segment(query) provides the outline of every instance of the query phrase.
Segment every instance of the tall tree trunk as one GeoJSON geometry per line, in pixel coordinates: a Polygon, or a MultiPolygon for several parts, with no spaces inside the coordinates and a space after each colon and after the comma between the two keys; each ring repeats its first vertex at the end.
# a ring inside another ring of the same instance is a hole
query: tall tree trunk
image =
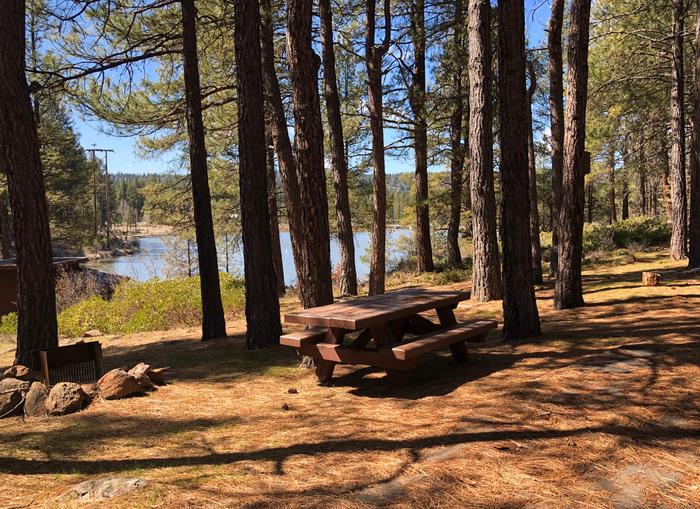
{"type": "Polygon", "coordinates": [[[257,0],[236,0],[234,5],[235,25],[235,47],[236,51],[239,149],[239,177],[244,259],[246,304],[246,343],[249,349],[266,347],[279,342],[281,330],[277,277],[271,253],[270,221],[268,196],[266,145],[259,142],[266,139],[260,48],[260,8],[257,0]]]}
{"type": "Polygon", "coordinates": [[[552,208],[552,243],[550,259],[550,275],[556,276],[558,264],[559,228],[559,215],[562,199],[562,181],[563,167],[564,127],[563,76],[562,32],[565,0],[552,0],[551,13],[548,32],[548,45],[550,94],[549,98],[550,108],[550,118],[552,161],[552,189],[553,193],[552,208]]]}
{"type": "Polygon", "coordinates": [[[48,212],[39,149],[39,142],[31,102],[30,92],[25,76],[25,0],[5,0],[0,18],[0,102],[0,139],[2,143],[0,158],[0,165],[5,171],[13,216],[17,257],[17,284],[18,322],[15,363],[29,364],[31,350],[53,347],[58,345],[54,279],[48,212]]]}
{"type": "Polygon", "coordinates": [[[372,243],[372,253],[370,265],[369,288],[369,294],[374,295],[384,293],[385,288],[386,254],[386,186],[384,136],[383,129],[382,60],[389,48],[391,37],[391,23],[390,0],[384,0],[384,12],[385,20],[384,39],[380,46],[375,45],[376,17],[376,0],[366,0],[366,21],[365,60],[368,78],[368,102],[372,143],[372,159],[374,167],[373,182],[374,199],[373,210],[372,243]]]}
{"type": "Polygon", "coordinates": [[[427,159],[428,155],[426,106],[426,76],[425,55],[426,51],[425,20],[425,0],[412,0],[410,5],[411,11],[411,35],[413,43],[415,61],[412,76],[412,82],[409,88],[409,101],[413,114],[413,129],[415,160],[416,236],[417,271],[421,273],[434,271],[430,233],[427,159]]]}
{"type": "Polygon", "coordinates": [[[587,198],[587,217],[586,222],[590,224],[593,222],[594,201],[592,180],[585,183],[585,190],[587,198]]]}
{"type": "Polygon", "coordinates": [[[330,256],[330,238],[323,149],[323,133],[317,77],[321,61],[312,48],[312,2],[308,0],[293,0],[288,3],[287,54],[292,90],[292,99],[295,124],[295,157],[299,182],[300,202],[305,205],[300,210],[301,258],[297,261],[299,267],[302,297],[305,307],[319,306],[333,302],[330,256]]]}
{"type": "Polygon", "coordinates": [[[646,164],[643,140],[639,146],[639,162],[640,164],[638,173],[639,199],[639,209],[640,215],[645,216],[648,214],[647,202],[648,198],[648,194],[647,190],[648,186],[648,182],[646,170],[646,164]]]}
{"type": "Polygon", "coordinates": [[[503,254],[503,291],[504,337],[509,339],[535,337],[541,334],[539,317],[532,280],[532,262],[529,218],[530,218],[528,159],[528,106],[525,85],[526,60],[525,55],[525,17],[523,0],[500,0],[498,8],[498,29],[499,54],[498,58],[501,166],[503,254]]]}
{"type": "Polygon", "coordinates": [[[693,115],[691,145],[692,149],[690,159],[690,192],[689,231],[689,248],[688,252],[689,268],[700,268],[700,136],[698,132],[700,128],[700,0],[696,0],[695,67],[693,94],[693,115]]]}
{"type": "Polygon", "coordinates": [[[621,218],[623,221],[629,218],[629,187],[627,179],[627,176],[623,174],[622,177],[622,195],[621,214],[621,218]]]}
{"type": "Polygon", "coordinates": [[[565,121],[563,192],[562,206],[559,217],[560,231],[559,258],[558,275],[555,288],[554,303],[556,309],[567,309],[584,305],[581,276],[583,221],[585,166],[585,138],[588,64],[589,25],[591,0],[573,0],[569,28],[568,62],[569,66],[565,121]]]}
{"type": "Polygon", "coordinates": [[[532,119],[532,105],[534,96],[537,86],[535,69],[532,62],[528,62],[529,78],[530,82],[527,93],[527,133],[528,155],[529,190],[530,212],[530,224],[533,282],[536,284],[543,284],[542,259],[541,245],[540,238],[540,222],[537,193],[537,180],[536,163],[532,119]]]}
{"type": "MultiPolygon", "coordinates": [[[[700,158],[697,138],[699,134],[694,130],[690,140],[693,145],[693,152],[690,159],[690,185],[689,189],[690,195],[689,226],[688,232],[689,242],[688,256],[689,260],[688,268],[700,268],[700,158]]],[[[694,120],[695,125],[699,125],[700,117],[694,120]]]]}
{"type": "Polygon", "coordinates": [[[461,144],[464,107],[462,84],[463,78],[462,53],[464,49],[463,34],[463,0],[455,0],[454,5],[455,10],[453,28],[453,42],[455,50],[455,54],[452,59],[452,85],[453,107],[450,119],[450,210],[447,235],[448,264],[453,267],[462,267],[462,258],[459,245],[459,233],[461,218],[461,203],[463,184],[464,151],[461,144]]]}
{"type": "Polygon", "coordinates": [[[651,214],[654,218],[659,216],[658,204],[659,182],[658,177],[655,177],[653,182],[652,191],[650,202],[651,214]]]}
{"type": "Polygon", "coordinates": [[[269,218],[269,225],[273,264],[275,272],[277,285],[277,291],[279,295],[284,295],[286,291],[283,262],[281,250],[277,198],[277,190],[275,164],[275,154],[271,134],[267,128],[265,131],[267,172],[267,198],[269,218]]]}
{"type": "Polygon", "coordinates": [[[615,152],[616,150],[614,141],[610,141],[608,149],[608,161],[609,183],[609,190],[608,194],[609,206],[609,225],[617,221],[616,204],[616,174],[615,167],[616,159],[615,152]]]}
{"type": "Polygon", "coordinates": [[[194,217],[202,303],[202,340],[226,336],[226,328],[220,289],[219,273],[212,215],[203,120],[202,116],[201,95],[197,48],[196,11],[193,0],[181,0],[183,25],[183,50],[187,124],[189,139],[190,170],[193,199],[194,217]]]}
{"type": "Polygon", "coordinates": [[[470,188],[472,211],[473,262],[472,277],[472,298],[481,301],[489,301],[501,298],[501,275],[497,239],[496,209],[493,170],[493,154],[491,72],[491,8],[489,0],[469,0],[468,9],[469,69],[469,134],[470,188]]]}
{"type": "Polygon", "coordinates": [[[676,260],[680,260],[686,256],[687,241],[687,210],[685,164],[685,128],[683,42],[684,18],[685,4],[683,0],[672,0],[673,23],[672,34],[672,55],[671,114],[671,144],[670,167],[671,217],[672,232],[670,250],[671,257],[676,260]]]}
{"type": "MultiPolygon", "coordinates": [[[[7,198],[4,192],[0,192],[0,257],[3,259],[11,258],[11,232],[9,212],[7,206],[7,198]]],[[[0,145],[0,154],[4,152],[4,148],[0,145]]],[[[1,170],[4,174],[4,169],[0,169],[1,170]]]]}
{"type": "Polygon", "coordinates": [[[282,185],[284,192],[292,249],[302,305],[307,308],[323,304],[316,302],[316,297],[324,292],[314,290],[315,282],[307,280],[306,273],[303,268],[303,261],[305,257],[305,241],[302,224],[302,211],[300,181],[287,126],[287,122],[278,79],[275,68],[275,59],[272,14],[272,10],[269,0],[261,0],[261,54],[265,92],[271,115],[271,131],[279,166],[282,185]]]}
{"type": "Polygon", "coordinates": [[[358,295],[354,242],[349,201],[348,182],[348,169],[344,143],[341,113],[336,73],[336,63],[333,39],[333,31],[331,5],[330,0],[319,0],[319,11],[321,26],[321,36],[324,83],[324,94],[329,132],[331,164],[333,173],[333,182],[335,194],[335,204],[337,224],[337,233],[340,250],[340,260],[341,274],[340,287],[341,293],[351,295],[358,295]]]}

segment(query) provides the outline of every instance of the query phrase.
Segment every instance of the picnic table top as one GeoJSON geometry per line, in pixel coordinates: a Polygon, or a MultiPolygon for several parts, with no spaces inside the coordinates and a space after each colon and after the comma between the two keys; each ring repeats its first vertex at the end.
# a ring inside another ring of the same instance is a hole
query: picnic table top
{"type": "Polygon", "coordinates": [[[286,313],[284,318],[286,323],[294,323],[312,326],[340,328],[350,330],[357,330],[429,310],[455,305],[464,300],[468,300],[470,296],[469,292],[448,290],[435,290],[423,288],[407,288],[379,295],[359,298],[318,307],[286,313]]]}

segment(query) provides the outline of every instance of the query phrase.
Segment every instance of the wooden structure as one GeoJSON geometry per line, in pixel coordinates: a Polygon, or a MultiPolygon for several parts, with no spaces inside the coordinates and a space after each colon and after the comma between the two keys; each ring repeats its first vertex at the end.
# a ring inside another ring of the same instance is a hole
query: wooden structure
{"type": "Polygon", "coordinates": [[[32,351],[32,368],[40,373],[47,386],[52,386],[60,382],[88,383],[95,382],[103,375],[103,362],[101,344],[95,340],[91,342],[80,342],[75,344],[43,350],[32,351]]]}
{"type": "Polygon", "coordinates": [[[326,382],[331,379],[335,365],[340,363],[369,365],[385,369],[390,379],[400,382],[408,371],[412,370],[427,352],[449,347],[456,362],[465,362],[467,357],[466,341],[482,342],[489,332],[497,327],[497,322],[490,320],[477,320],[458,324],[453,311],[459,303],[469,298],[469,293],[457,291],[443,291],[415,288],[409,288],[381,295],[367,297],[289,313],[285,314],[285,323],[304,324],[308,329],[281,336],[280,343],[297,349],[299,353],[316,359],[316,374],[320,382],[326,382]],[[438,324],[419,314],[435,310],[440,323],[438,324]]]}
{"type": "MultiPolygon", "coordinates": [[[[17,297],[17,267],[15,258],[6,260],[0,260],[0,316],[17,311],[17,307],[16,303],[17,297]]],[[[84,257],[56,257],[53,259],[54,269],[60,268],[64,270],[79,270],[80,264],[86,262],[88,259],[84,257]]]]}

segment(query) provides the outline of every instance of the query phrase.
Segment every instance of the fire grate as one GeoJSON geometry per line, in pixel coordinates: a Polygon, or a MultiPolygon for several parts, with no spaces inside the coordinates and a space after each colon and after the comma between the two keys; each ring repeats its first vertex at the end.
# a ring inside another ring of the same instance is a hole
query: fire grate
{"type": "Polygon", "coordinates": [[[103,375],[103,364],[101,344],[96,341],[91,342],[80,342],[75,344],[31,352],[33,368],[40,372],[46,384],[52,386],[60,382],[89,383],[97,381],[103,375]]]}

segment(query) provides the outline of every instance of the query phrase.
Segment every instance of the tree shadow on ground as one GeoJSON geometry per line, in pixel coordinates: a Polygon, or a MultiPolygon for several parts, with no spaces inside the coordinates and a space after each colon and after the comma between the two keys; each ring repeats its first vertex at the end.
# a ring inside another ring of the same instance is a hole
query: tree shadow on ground
{"type": "Polygon", "coordinates": [[[606,434],[634,440],[639,444],[654,447],[664,447],[659,441],[666,439],[700,439],[700,428],[681,429],[676,427],[651,425],[643,427],[610,424],[599,426],[581,427],[573,429],[554,430],[550,429],[506,430],[454,433],[415,438],[387,439],[366,439],[324,440],[319,442],[295,444],[250,451],[169,457],[88,460],[76,459],[33,460],[12,458],[0,456],[0,472],[18,475],[59,474],[91,474],[120,472],[124,470],[231,464],[244,461],[270,461],[282,463],[291,456],[300,455],[313,456],[339,452],[343,453],[375,451],[391,452],[408,449],[425,449],[433,447],[508,440],[546,440],[564,438],[596,433],[606,434]]]}
{"type": "Polygon", "coordinates": [[[333,386],[351,388],[350,393],[357,396],[375,398],[392,398],[412,400],[417,400],[428,397],[445,395],[452,392],[464,384],[487,377],[492,374],[509,368],[518,360],[518,356],[499,353],[477,352],[470,352],[466,364],[455,364],[448,354],[431,354],[426,356],[424,360],[412,373],[405,387],[392,387],[385,376],[367,376],[385,372],[379,368],[363,367],[333,378],[332,382],[333,386]]]}
{"type": "Polygon", "coordinates": [[[200,380],[210,382],[230,382],[240,377],[274,371],[278,372],[296,367],[299,363],[296,353],[293,349],[276,346],[267,349],[247,350],[244,335],[236,335],[204,342],[190,338],[179,338],[156,341],[138,345],[107,345],[103,347],[105,368],[107,370],[119,367],[130,367],[139,362],[144,362],[158,367],[167,366],[171,368],[167,379],[174,382],[188,380],[200,380]]]}

